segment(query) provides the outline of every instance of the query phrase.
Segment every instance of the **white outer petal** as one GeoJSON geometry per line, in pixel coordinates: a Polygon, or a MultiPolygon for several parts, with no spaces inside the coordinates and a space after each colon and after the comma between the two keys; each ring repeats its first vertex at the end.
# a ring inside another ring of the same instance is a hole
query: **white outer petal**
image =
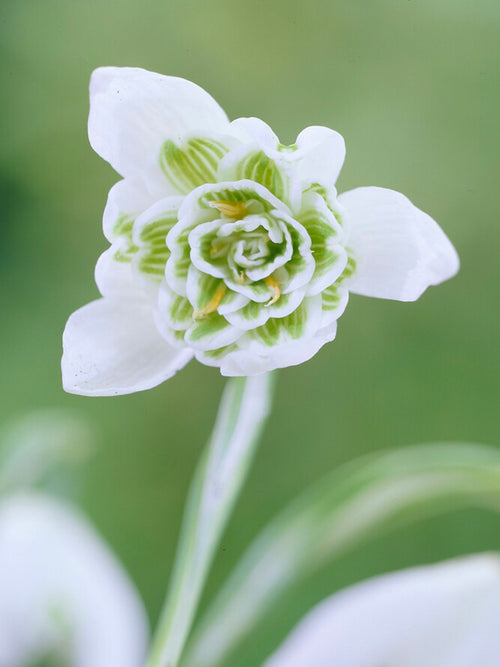
{"type": "Polygon", "coordinates": [[[146,185],[139,177],[134,179],[124,179],[118,182],[110,189],[103,215],[103,229],[106,237],[111,243],[115,238],[114,227],[119,217],[123,215],[134,217],[134,218],[151,206],[156,201],[155,197],[148,192],[146,185]]]}
{"type": "Polygon", "coordinates": [[[308,664],[317,667],[373,667],[395,665],[400,667],[497,667],[500,663],[500,635],[498,631],[498,619],[500,612],[500,563],[498,555],[485,554],[455,560],[436,565],[412,569],[376,578],[349,588],[319,604],[301,621],[278,651],[265,663],[265,667],[303,667],[308,664]]]}
{"type": "Polygon", "coordinates": [[[161,337],[154,322],[152,304],[145,299],[131,295],[127,298],[104,298],[91,302],[73,313],[68,320],[63,336],[62,372],[64,389],[68,392],[87,396],[107,396],[124,394],[151,388],[171,377],[191,359],[192,353],[186,349],[175,349],[161,337]]]}
{"type": "Polygon", "coordinates": [[[290,154],[290,160],[297,165],[298,172],[303,182],[320,183],[330,187],[334,186],[344,162],[346,151],[344,139],[339,133],[329,128],[321,126],[311,126],[304,129],[297,137],[296,142],[298,149],[290,154]]]}
{"type": "Polygon", "coordinates": [[[232,121],[229,126],[228,133],[240,140],[245,144],[256,142],[259,147],[265,150],[272,151],[276,150],[280,141],[277,136],[270,127],[270,126],[260,119],[255,117],[242,117],[232,121]]]}
{"type": "Polygon", "coordinates": [[[166,76],[138,68],[101,67],[93,72],[90,84],[90,110],[88,128],[90,142],[95,151],[112,165],[115,170],[124,176],[144,173],[158,157],[161,144],[168,139],[178,140],[182,136],[197,130],[208,132],[224,132],[229,124],[226,114],[210,95],[196,84],[181,78],[166,76]]]}
{"type": "Polygon", "coordinates": [[[250,144],[254,142],[273,159],[293,165],[303,183],[319,183],[330,187],[334,186],[343,165],[346,151],[343,137],[337,132],[329,128],[321,126],[311,126],[304,129],[297,137],[296,141],[297,149],[292,151],[278,151],[279,139],[269,126],[259,118],[239,118],[230,123],[229,132],[245,144],[250,144]]]}
{"type": "Polygon", "coordinates": [[[39,495],[15,495],[0,504],[0,666],[17,667],[40,657],[60,638],[64,640],[64,629],[68,630],[71,649],[71,664],[75,667],[138,667],[142,665],[147,647],[148,633],[146,614],[137,593],[122,567],[92,528],[77,512],[55,500],[39,495]]]}
{"type": "Polygon", "coordinates": [[[120,262],[114,259],[114,256],[117,251],[117,246],[112,246],[101,254],[96,264],[94,277],[97,286],[101,294],[104,296],[116,297],[121,296],[126,299],[133,295],[137,297],[141,294],[140,286],[134,275],[131,262],[120,262]]]}
{"type": "Polygon", "coordinates": [[[344,216],[349,234],[346,245],[352,251],[356,261],[356,271],[349,285],[350,291],[367,296],[407,301],[413,301],[420,297],[427,287],[441,283],[455,275],[459,267],[459,259],[452,244],[434,220],[411,203],[404,195],[388,189],[375,187],[361,187],[342,194],[338,198],[345,210],[344,216]]]}

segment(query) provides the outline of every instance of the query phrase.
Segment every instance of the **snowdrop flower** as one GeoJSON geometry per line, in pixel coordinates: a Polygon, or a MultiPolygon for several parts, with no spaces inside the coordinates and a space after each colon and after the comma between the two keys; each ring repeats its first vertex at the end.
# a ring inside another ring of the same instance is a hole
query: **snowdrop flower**
{"type": "Polygon", "coordinates": [[[361,187],[338,196],[334,186],[346,153],[342,136],[327,127],[306,127],[291,145],[282,145],[270,127],[257,118],[240,118],[230,123],[224,111],[205,91],[189,81],[132,68],[105,67],[94,71],[90,87],[89,139],[94,149],[124,177],[111,189],[104,215],[104,233],[112,245],[98,260],[95,277],[102,297],[78,310],[69,319],[64,333],[63,381],[66,391],[88,395],[114,395],[150,388],[166,380],[195,356],[200,362],[219,367],[224,376],[252,375],[306,361],[336,335],[336,322],[346,306],[349,292],[404,301],[416,300],[426,288],[449,278],[459,269],[456,252],[437,224],[400,193],[376,187],[361,187]]]}
{"type": "Polygon", "coordinates": [[[122,568],[88,523],[73,510],[55,500],[39,495],[14,495],[0,503],[0,667],[23,667],[38,660],[53,659],[54,663],[82,667],[142,667],[147,648],[148,634],[145,612],[136,592],[122,568]]]}
{"type": "Polygon", "coordinates": [[[412,569],[379,577],[352,587],[319,604],[299,624],[275,655],[266,662],[264,667],[303,667],[308,664],[317,667],[476,667],[497,667],[500,663],[500,640],[498,630],[498,618],[500,610],[500,561],[498,556],[486,554],[454,560],[436,565],[412,569]]]}

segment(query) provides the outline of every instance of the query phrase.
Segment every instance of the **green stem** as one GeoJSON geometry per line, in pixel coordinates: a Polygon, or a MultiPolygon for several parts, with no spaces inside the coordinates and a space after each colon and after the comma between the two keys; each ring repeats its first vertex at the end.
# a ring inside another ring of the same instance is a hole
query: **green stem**
{"type": "Polygon", "coordinates": [[[177,667],[194,619],[206,579],[218,545],[237,498],[247,475],[271,403],[272,377],[268,374],[249,378],[235,378],[229,380],[224,391],[212,435],[199,463],[189,491],[176,557],[169,588],[146,667],[177,667]]]}

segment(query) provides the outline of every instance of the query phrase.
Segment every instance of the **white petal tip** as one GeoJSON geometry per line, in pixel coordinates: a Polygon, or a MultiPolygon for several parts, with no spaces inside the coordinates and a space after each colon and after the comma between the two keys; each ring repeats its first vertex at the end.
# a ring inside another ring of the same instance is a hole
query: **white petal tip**
{"type": "Polygon", "coordinates": [[[351,291],[367,296],[405,301],[415,301],[429,286],[439,284],[454,276],[459,268],[459,259],[456,251],[449,239],[433,219],[415,206],[404,195],[388,189],[375,187],[362,187],[342,194],[339,198],[345,209],[345,217],[349,235],[348,244],[356,259],[356,271],[350,284],[351,291]]]}

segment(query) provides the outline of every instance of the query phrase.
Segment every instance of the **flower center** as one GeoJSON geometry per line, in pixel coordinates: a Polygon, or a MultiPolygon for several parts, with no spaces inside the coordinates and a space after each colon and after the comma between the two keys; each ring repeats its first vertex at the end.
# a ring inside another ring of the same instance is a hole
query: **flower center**
{"type": "MultiPolygon", "coordinates": [[[[229,270],[232,280],[238,284],[247,284],[267,277],[272,273],[275,259],[286,252],[287,242],[286,234],[278,221],[269,214],[262,213],[246,215],[239,219],[223,220],[221,225],[212,239],[208,254],[211,261],[223,261],[229,270]]],[[[239,210],[232,210],[233,214],[240,214],[239,210]]],[[[222,215],[227,217],[227,208],[222,215]]]]}

